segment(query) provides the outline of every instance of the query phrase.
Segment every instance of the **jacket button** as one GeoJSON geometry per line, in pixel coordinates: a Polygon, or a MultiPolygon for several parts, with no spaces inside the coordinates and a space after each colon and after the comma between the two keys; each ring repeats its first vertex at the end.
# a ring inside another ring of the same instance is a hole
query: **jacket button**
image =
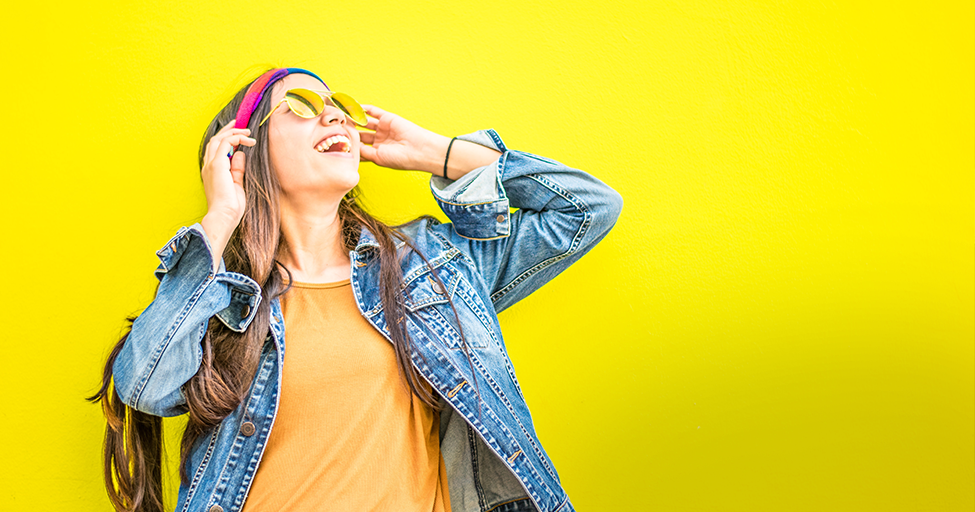
{"type": "Polygon", "coordinates": [[[242,307],[241,312],[241,316],[242,318],[246,318],[249,314],[250,310],[250,306],[246,304],[242,307]]]}
{"type": "Polygon", "coordinates": [[[505,221],[505,216],[503,215],[498,215],[496,220],[497,220],[498,223],[501,223],[505,221]]]}
{"type": "Polygon", "coordinates": [[[240,428],[240,432],[245,436],[250,436],[254,434],[256,430],[255,425],[251,422],[248,421],[243,423],[240,428]]]}
{"type": "Polygon", "coordinates": [[[441,295],[445,293],[443,289],[440,284],[431,276],[433,275],[428,275],[428,279],[431,284],[432,289],[436,294],[441,295]]]}
{"type": "Polygon", "coordinates": [[[212,507],[208,509],[208,512],[223,512],[224,509],[221,506],[217,505],[213,505],[212,507]]]}

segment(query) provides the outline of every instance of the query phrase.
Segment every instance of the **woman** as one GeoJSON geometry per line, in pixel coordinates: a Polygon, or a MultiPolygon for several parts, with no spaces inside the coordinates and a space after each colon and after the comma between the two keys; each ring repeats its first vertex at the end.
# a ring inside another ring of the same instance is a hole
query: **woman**
{"type": "Polygon", "coordinates": [[[201,143],[200,160],[208,210],[201,223],[180,230],[159,252],[157,296],[114,349],[106,365],[102,389],[92,400],[102,399],[107,418],[104,474],[110,497],[118,510],[161,510],[160,417],[189,413],[181,449],[179,511],[297,510],[574,511],[538,438],[503,342],[496,314],[547,282],[593,247],[613,226],[623,205],[620,195],[590,175],[548,159],[507,149],[493,129],[448,139],[373,106],[360,107],[349,96],[331,92],[313,72],[295,68],[269,70],[243,90],[213,119],[201,143]],[[362,210],[355,200],[360,157],[386,168],[431,172],[431,190],[451,224],[425,216],[399,227],[387,227],[362,210]]]}

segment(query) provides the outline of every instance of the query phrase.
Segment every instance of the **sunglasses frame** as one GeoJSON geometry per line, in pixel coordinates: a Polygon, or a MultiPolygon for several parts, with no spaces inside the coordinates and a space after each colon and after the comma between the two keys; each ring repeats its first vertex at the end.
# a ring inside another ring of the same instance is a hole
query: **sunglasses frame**
{"type": "MultiPolygon", "coordinates": [[[[305,119],[312,119],[321,115],[321,113],[308,116],[299,113],[291,103],[293,99],[289,97],[289,93],[294,90],[299,90],[308,91],[316,94],[323,99],[323,105],[331,105],[340,110],[355,124],[359,126],[364,126],[368,123],[361,123],[355,120],[351,114],[346,110],[345,106],[331,99],[331,96],[335,94],[344,94],[336,91],[326,90],[318,90],[299,87],[286,90],[285,95],[270,111],[261,121],[258,126],[262,126],[280,106],[282,102],[286,102],[290,110],[296,115],[305,119]]],[[[345,94],[361,109],[361,105],[349,95],[345,94]]]]}

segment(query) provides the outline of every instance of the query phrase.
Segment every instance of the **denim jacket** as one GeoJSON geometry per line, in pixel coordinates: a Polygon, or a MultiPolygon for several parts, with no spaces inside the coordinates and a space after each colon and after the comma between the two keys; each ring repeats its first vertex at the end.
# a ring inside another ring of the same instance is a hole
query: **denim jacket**
{"type": "MultiPolygon", "coordinates": [[[[445,406],[440,415],[440,443],[447,473],[451,507],[456,512],[574,511],[552,463],[540,443],[502,337],[497,314],[549,281],[593,247],[614,225],[623,204],[618,193],[589,174],[539,156],[507,149],[493,129],[458,137],[503,152],[498,160],[455,181],[432,177],[431,190],[451,224],[422,218],[402,230],[428,259],[445,286],[433,280],[430,268],[415,254],[402,259],[407,329],[415,345],[412,361],[445,406]],[[461,348],[461,326],[468,348],[472,366],[461,348]],[[458,327],[449,300],[454,302],[461,323],[458,327]]],[[[243,333],[255,316],[261,296],[260,286],[248,276],[226,271],[222,258],[214,273],[213,254],[202,225],[183,228],[157,253],[161,262],[154,275],[161,281],[156,298],[137,319],[113,367],[115,388],[124,402],[137,410],[160,416],[176,416],[188,411],[182,387],[198,370],[202,356],[201,341],[210,318],[215,315],[229,328],[243,333]]],[[[286,360],[285,328],[278,298],[271,303],[271,326],[249,392],[238,408],[193,445],[187,464],[189,481],[179,486],[177,512],[236,512],[242,508],[272,430],[281,386],[281,369],[286,360]]],[[[363,229],[357,246],[351,253],[351,285],[360,313],[389,340],[389,336],[379,292],[378,242],[370,231],[363,229]]]]}

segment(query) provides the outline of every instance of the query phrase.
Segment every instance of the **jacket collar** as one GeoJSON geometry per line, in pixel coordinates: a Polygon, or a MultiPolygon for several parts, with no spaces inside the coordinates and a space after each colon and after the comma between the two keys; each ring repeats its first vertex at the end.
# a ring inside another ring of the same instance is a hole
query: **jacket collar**
{"type": "MultiPolygon", "coordinates": [[[[360,238],[354,250],[361,260],[366,260],[372,255],[377,253],[380,247],[376,235],[372,233],[366,225],[361,224],[360,238]]],[[[397,252],[404,244],[404,242],[394,239],[397,252]]]]}
{"type": "Polygon", "coordinates": [[[359,240],[355,248],[355,252],[361,256],[365,256],[371,249],[379,249],[379,244],[375,235],[370,231],[366,225],[362,224],[361,227],[359,240]]]}

